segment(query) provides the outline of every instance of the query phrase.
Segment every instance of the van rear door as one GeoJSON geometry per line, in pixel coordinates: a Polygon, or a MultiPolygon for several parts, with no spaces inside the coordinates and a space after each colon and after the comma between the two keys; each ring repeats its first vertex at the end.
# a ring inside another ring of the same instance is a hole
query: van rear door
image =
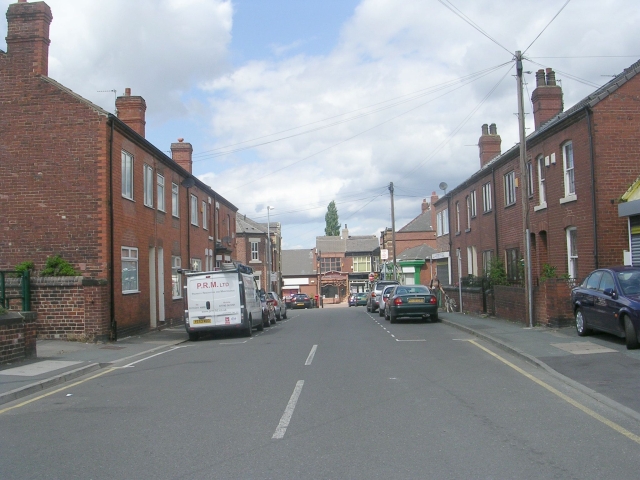
{"type": "Polygon", "coordinates": [[[242,312],[238,276],[238,272],[214,272],[200,275],[189,276],[187,289],[188,295],[188,305],[189,325],[194,328],[202,327],[204,329],[217,326],[238,325],[242,323],[242,312]]]}

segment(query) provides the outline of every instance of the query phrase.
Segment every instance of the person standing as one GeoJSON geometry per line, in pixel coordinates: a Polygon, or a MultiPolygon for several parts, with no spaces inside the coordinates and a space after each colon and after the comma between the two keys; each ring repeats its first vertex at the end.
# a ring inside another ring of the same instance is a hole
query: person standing
{"type": "Polygon", "coordinates": [[[437,302],[438,308],[442,307],[443,303],[443,296],[444,292],[441,284],[436,274],[431,280],[430,283],[429,287],[433,292],[434,290],[437,300],[437,302]]]}

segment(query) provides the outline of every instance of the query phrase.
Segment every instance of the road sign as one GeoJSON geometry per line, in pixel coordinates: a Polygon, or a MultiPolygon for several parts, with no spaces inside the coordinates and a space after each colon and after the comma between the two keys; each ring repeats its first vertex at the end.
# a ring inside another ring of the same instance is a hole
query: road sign
{"type": "Polygon", "coordinates": [[[388,249],[381,249],[380,252],[380,256],[381,260],[388,260],[388,249]]]}

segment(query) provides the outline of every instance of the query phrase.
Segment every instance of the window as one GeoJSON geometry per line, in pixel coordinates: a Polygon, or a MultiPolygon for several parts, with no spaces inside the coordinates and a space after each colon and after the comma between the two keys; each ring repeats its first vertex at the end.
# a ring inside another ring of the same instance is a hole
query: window
{"type": "Polygon", "coordinates": [[[483,251],[483,274],[485,277],[489,277],[490,272],[491,268],[491,264],[493,260],[493,251],[491,250],[485,250],[487,251],[483,251]]]}
{"type": "Polygon", "coordinates": [[[470,197],[468,194],[465,198],[467,214],[467,230],[469,230],[471,225],[471,208],[470,197]]]}
{"type": "Polygon", "coordinates": [[[476,204],[476,191],[474,190],[470,192],[471,216],[472,218],[476,217],[477,213],[476,204]]]}
{"type": "Polygon", "coordinates": [[[256,239],[256,241],[252,241],[250,242],[251,246],[251,261],[259,261],[259,243],[256,239]]]}
{"type": "Polygon", "coordinates": [[[520,278],[520,270],[519,251],[516,247],[512,249],[507,249],[505,253],[505,259],[506,271],[508,280],[514,283],[518,283],[520,278]]]}
{"type": "Polygon", "coordinates": [[[332,271],[341,271],[341,258],[335,257],[324,257],[320,259],[320,269],[321,273],[324,273],[332,271]]]}
{"type": "Polygon", "coordinates": [[[445,209],[437,213],[436,232],[437,236],[447,235],[449,233],[448,218],[448,209],[445,209]]]}
{"type": "Polygon", "coordinates": [[[172,215],[175,217],[179,217],[179,188],[177,184],[173,183],[172,184],[172,215]]]}
{"type": "Polygon", "coordinates": [[[215,201],[214,216],[214,235],[216,240],[220,239],[219,234],[219,203],[215,201]]]}
{"type": "Polygon", "coordinates": [[[153,168],[145,163],[144,168],[144,205],[149,207],[153,207],[153,168]]]}
{"type": "Polygon", "coordinates": [[[196,196],[192,194],[190,198],[191,198],[191,206],[190,204],[191,209],[190,216],[191,220],[191,224],[195,226],[198,226],[198,217],[197,200],[198,202],[197,196],[196,196]]]}
{"type": "Polygon", "coordinates": [[[165,212],[165,183],[164,176],[157,174],[157,208],[161,211],[165,212]]]}
{"type": "Polygon", "coordinates": [[[571,141],[563,146],[563,156],[564,178],[565,197],[575,196],[574,168],[574,162],[572,145],[571,141]]]}
{"type": "Polygon", "coordinates": [[[460,231],[460,213],[459,202],[456,202],[456,232],[459,233],[460,231]]]}
{"type": "Polygon", "coordinates": [[[539,204],[541,206],[546,206],[546,196],[545,173],[545,161],[542,155],[537,158],[538,180],[539,204]]]}
{"type": "Polygon", "coordinates": [[[372,272],[371,260],[371,256],[357,256],[353,258],[353,271],[362,273],[365,272],[372,272]]]}
{"type": "Polygon", "coordinates": [[[526,167],[527,180],[528,196],[532,197],[534,193],[534,186],[533,169],[533,165],[531,161],[528,161],[526,167]]]}
{"type": "Polygon", "coordinates": [[[577,238],[577,229],[574,227],[568,227],[566,231],[567,241],[568,265],[568,273],[570,278],[577,278],[578,274],[578,261],[577,238]]]}
{"type": "Polygon", "coordinates": [[[181,267],[181,257],[177,256],[172,256],[172,298],[176,299],[178,298],[182,298],[182,275],[178,271],[181,267]]]}
{"type": "Polygon", "coordinates": [[[214,250],[206,248],[208,249],[205,249],[205,265],[206,271],[212,271],[214,267],[213,255],[213,251],[214,250]]]}
{"type": "Polygon", "coordinates": [[[202,226],[204,230],[207,230],[208,229],[207,224],[207,203],[204,201],[202,201],[202,226]]]}
{"type": "Polygon", "coordinates": [[[477,276],[477,252],[475,246],[467,247],[467,271],[468,275],[472,276],[477,276]]]}
{"type": "Polygon", "coordinates": [[[122,196],[129,199],[133,200],[133,156],[125,151],[122,151],[122,196]]]}
{"type": "Polygon", "coordinates": [[[516,172],[512,171],[504,175],[505,204],[505,206],[509,206],[515,204],[516,200],[515,181],[515,173],[516,172]]]}
{"type": "Polygon", "coordinates": [[[492,193],[491,184],[490,182],[483,185],[483,209],[484,213],[490,212],[492,209],[492,193]]]}
{"type": "Polygon", "coordinates": [[[190,261],[191,270],[196,271],[202,271],[202,263],[201,259],[197,258],[192,258],[190,261]]]}
{"type": "Polygon", "coordinates": [[[138,249],[131,247],[122,247],[121,250],[122,276],[122,293],[138,293],[138,249]]]}

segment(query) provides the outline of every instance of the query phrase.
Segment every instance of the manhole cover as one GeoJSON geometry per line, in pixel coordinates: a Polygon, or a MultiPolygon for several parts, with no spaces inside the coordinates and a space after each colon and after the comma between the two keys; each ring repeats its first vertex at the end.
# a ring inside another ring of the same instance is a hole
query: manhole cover
{"type": "Polygon", "coordinates": [[[618,351],[616,350],[601,346],[591,342],[568,342],[566,343],[558,343],[550,344],[553,346],[573,354],[579,355],[584,354],[609,353],[615,353],[618,351]]]}

